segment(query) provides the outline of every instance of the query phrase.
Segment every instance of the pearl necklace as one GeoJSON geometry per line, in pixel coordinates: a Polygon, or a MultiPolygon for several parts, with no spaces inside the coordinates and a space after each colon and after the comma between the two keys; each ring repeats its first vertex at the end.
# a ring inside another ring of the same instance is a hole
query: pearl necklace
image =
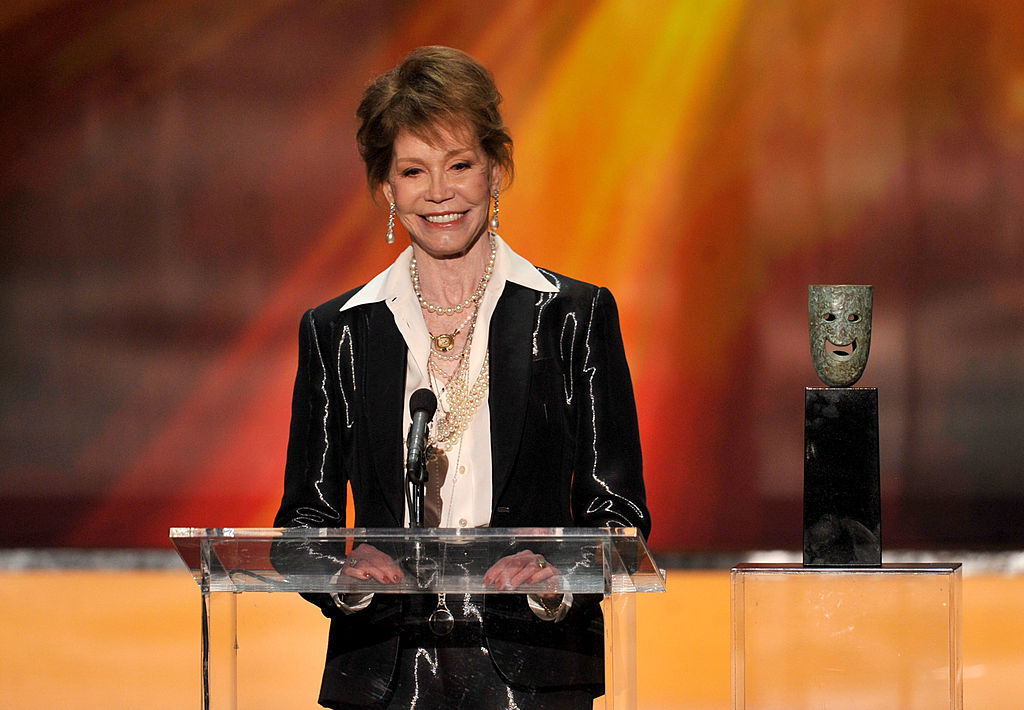
{"type": "MultiPolygon", "coordinates": [[[[430,303],[422,296],[417,261],[414,254],[410,262],[410,273],[414,290],[422,308],[431,313],[436,313],[440,315],[452,315],[463,311],[478,303],[481,299],[493,272],[496,255],[496,247],[495,236],[493,232],[489,232],[490,254],[489,259],[479,283],[473,294],[461,303],[453,306],[441,306],[430,303]]],[[[436,337],[450,336],[454,341],[454,334],[442,334],[436,337]]]]}
{"type": "Polygon", "coordinates": [[[443,388],[444,397],[448,406],[442,409],[443,415],[440,422],[436,422],[436,431],[430,438],[431,444],[445,451],[451,451],[468,428],[475,413],[485,401],[489,384],[489,351],[484,357],[480,372],[474,382],[470,386],[468,369],[465,365],[468,361],[464,359],[456,372],[443,388]]]}

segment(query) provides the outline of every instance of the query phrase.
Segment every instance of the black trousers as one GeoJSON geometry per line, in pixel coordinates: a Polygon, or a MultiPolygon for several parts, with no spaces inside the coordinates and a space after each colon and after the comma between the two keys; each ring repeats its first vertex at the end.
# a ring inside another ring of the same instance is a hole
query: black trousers
{"type": "MultiPolygon", "coordinates": [[[[483,633],[481,598],[467,595],[449,595],[445,601],[454,619],[452,632],[440,636],[423,621],[406,625],[401,635],[397,668],[386,697],[372,710],[592,710],[594,693],[590,688],[573,687],[539,690],[513,686],[502,677],[490,656],[483,633]]],[[[335,710],[367,710],[366,706],[332,705],[335,710]]],[[[437,597],[424,597],[436,602],[437,597]]],[[[429,618],[429,613],[419,619],[429,618]]]]}

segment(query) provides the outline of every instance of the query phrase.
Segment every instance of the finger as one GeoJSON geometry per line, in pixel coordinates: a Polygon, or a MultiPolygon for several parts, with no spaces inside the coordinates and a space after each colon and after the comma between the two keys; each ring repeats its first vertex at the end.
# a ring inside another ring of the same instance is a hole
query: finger
{"type": "Polygon", "coordinates": [[[388,584],[400,582],[404,577],[404,573],[393,559],[382,553],[378,553],[369,562],[367,570],[372,577],[383,584],[388,584]]]}
{"type": "Polygon", "coordinates": [[[529,580],[533,573],[535,568],[531,567],[528,563],[523,564],[510,575],[506,587],[508,589],[515,589],[521,584],[529,580]]]}
{"type": "Polygon", "coordinates": [[[493,587],[499,590],[510,590],[515,588],[512,581],[515,571],[508,566],[495,576],[493,587]]]}
{"type": "Polygon", "coordinates": [[[392,575],[384,569],[378,566],[374,566],[367,570],[370,576],[378,582],[382,584],[388,584],[392,583],[392,575]]]}
{"type": "Polygon", "coordinates": [[[356,547],[349,556],[348,566],[350,570],[349,575],[359,579],[367,579],[371,577],[384,584],[395,583],[404,580],[404,573],[393,559],[373,546],[363,543],[356,547]]]}
{"type": "Polygon", "coordinates": [[[500,559],[498,562],[490,566],[484,575],[483,579],[486,586],[492,583],[502,563],[500,559]]]}
{"type": "Polygon", "coordinates": [[[485,585],[496,585],[507,577],[507,569],[510,558],[502,558],[488,569],[484,576],[484,581],[485,585]]]}
{"type": "Polygon", "coordinates": [[[519,560],[520,566],[511,577],[510,582],[511,588],[516,588],[522,584],[542,580],[551,576],[550,566],[544,558],[540,555],[522,556],[519,560]]]}
{"type": "Polygon", "coordinates": [[[551,580],[555,580],[559,576],[559,572],[556,568],[549,566],[544,568],[535,570],[528,581],[531,584],[539,584],[551,580]]]}
{"type": "Polygon", "coordinates": [[[497,589],[503,588],[508,578],[508,574],[503,565],[503,567],[499,569],[492,568],[485,576],[485,586],[493,586],[497,589]]]}
{"type": "Polygon", "coordinates": [[[542,558],[538,558],[533,564],[525,569],[530,573],[526,578],[518,582],[518,584],[528,583],[529,584],[538,584],[556,577],[560,574],[559,570],[542,558]]]}
{"type": "Polygon", "coordinates": [[[369,578],[370,575],[367,567],[365,566],[357,568],[349,564],[344,567],[342,574],[346,576],[361,580],[369,578]]]}
{"type": "Polygon", "coordinates": [[[501,566],[497,581],[499,582],[499,588],[513,588],[516,576],[521,574],[522,570],[533,561],[536,555],[528,550],[523,550],[513,555],[503,558],[499,563],[501,566]]]}
{"type": "MultiPolygon", "coordinates": [[[[527,549],[512,555],[504,557],[497,562],[485,573],[484,580],[485,585],[490,586],[503,590],[511,590],[528,581],[534,573],[542,567],[538,562],[543,561],[543,557],[527,549]]],[[[543,574],[540,578],[545,580],[550,574],[543,574]]],[[[542,565],[547,566],[546,560],[542,565]]]]}
{"type": "Polygon", "coordinates": [[[345,574],[359,580],[364,580],[373,579],[383,584],[391,583],[390,574],[380,566],[368,561],[362,560],[354,567],[350,565],[346,567],[345,574]]]}
{"type": "Polygon", "coordinates": [[[388,559],[388,563],[382,566],[382,570],[386,577],[386,583],[391,582],[396,583],[401,582],[404,578],[404,573],[400,567],[392,560],[388,559]]]}
{"type": "Polygon", "coordinates": [[[351,555],[346,561],[345,566],[342,573],[355,579],[364,580],[374,578],[380,580],[381,572],[370,558],[351,555]]]}

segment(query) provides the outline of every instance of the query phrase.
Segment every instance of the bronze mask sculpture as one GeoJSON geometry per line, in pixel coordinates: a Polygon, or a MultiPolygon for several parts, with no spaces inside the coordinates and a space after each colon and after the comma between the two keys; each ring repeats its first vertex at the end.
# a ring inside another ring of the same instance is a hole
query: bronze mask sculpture
{"type": "Polygon", "coordinates": [[[814,366],[819,377],[828,387],[850,387],[860,379],[867,363],[870,346],[872,314],[873,286],[867,285],[809,285],[808,290],[808,311],[811,353],[814,366]]]}

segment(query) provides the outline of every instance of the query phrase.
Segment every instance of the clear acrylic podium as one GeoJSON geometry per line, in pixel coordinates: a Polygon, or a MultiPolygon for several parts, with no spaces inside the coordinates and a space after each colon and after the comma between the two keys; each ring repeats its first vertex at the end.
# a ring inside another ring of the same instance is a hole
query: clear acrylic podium
{"type": "Polygon", "coordinates": [[[560,574],[538,589],[526,584],[513,591],[518,594],[554,592],[603,595],[605,654],[605,696],[595,701],[595,709],[620,710],[636,708],[636,593],[665,592],[665,573],[657,568],[641,535],[633,528],[595,529],[562,528],[466,529],[313,529],[171,528],[170,539],[192,573],[202,594],[202,707],[206,710],[238,709],[237,664],[237,598],[242,593],[278,593],[505,594],[483,584],[484,573],[510,545],[541,552],[560,574]],[[346,552],[359,543],[369,543],[398,559],[428,559],[435,562],[431,573],[407,574],[400,584],[388,585],[336,575],[337,567],[324,561],[344,559],[346,552]]]}
{"type": "Polygon", "coordinates": [[[963,710],[961,644],[961,564],[931,564],[890,564],[868,567],[817,567],[782,564],[742,564],[732,569],[732,638],[733,710],[963,710]]]}

